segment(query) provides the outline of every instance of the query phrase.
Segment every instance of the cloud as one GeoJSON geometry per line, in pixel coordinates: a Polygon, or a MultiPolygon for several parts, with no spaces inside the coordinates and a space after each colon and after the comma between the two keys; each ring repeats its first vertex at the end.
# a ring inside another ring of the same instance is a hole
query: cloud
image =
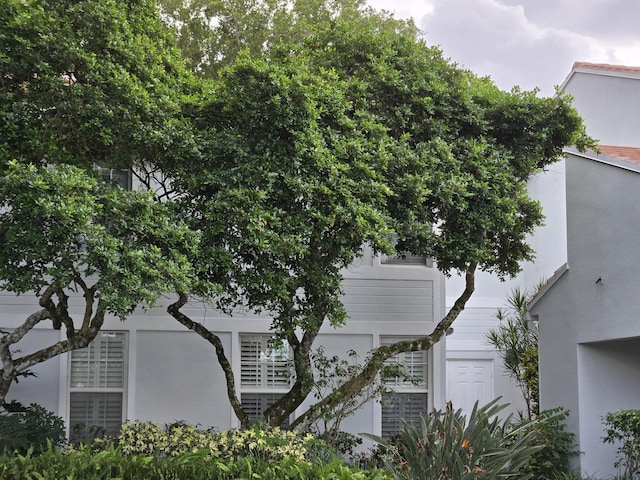
{"type": "Polygon", "coordinates": [[[603,61],[612,56],[591,37],[566,29],[541,25],[530,21],[523,5],[506,5],[494,0],[436,0],[432,12],[421,20],[419,26],[424,30],[427,43],[440,45],[445,55],[480,75],[489,75],[501,88],[508,89],[516,85],[528,90],[538,86],[546,96],[554,93],[554,86],[561,83],[569,72],[574,61],[603,61]]]}
{"type": "Polygon", "coordinates": [[[635,23],[640,16],[640,3],[636,0],[400,0],[368,0],[372,6],[393,11],[400,17],[413,16],[418,26],[425,31],[426,42],[441,46],[445,56],[480,75],[489,76],[504,90],[516,85],[528,90],[539,87],[544,95],[554,94],[554,86],[562,83],[575,61],[582,61],[636,65],[640,56],[640,41],[635,23]]]}

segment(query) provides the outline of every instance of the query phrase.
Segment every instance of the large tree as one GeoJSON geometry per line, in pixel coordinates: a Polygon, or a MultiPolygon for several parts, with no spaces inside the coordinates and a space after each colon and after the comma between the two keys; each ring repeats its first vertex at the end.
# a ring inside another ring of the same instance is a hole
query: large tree
{"type": "Polygon", "coordinates": [[[22,319],[16,318],[0,338],[0,406],[4,401],[12,381],[35,365],[62,353],[87,346],[96,337],[108,313],[124,320],[138,305],[151,305],[163,293],[190,288],[191,259],[197,248],[198,237],[182,222],[177,222],[168,206],[157,202],[150,193],[129,191],[108,185],[88,176],[80,169],[70,166],[43,167],[27,166],[14,161],[7,164],[0,185],[0,288],[19,295],[36,296],[38,305],[34,312],[22,319]],[[64,328],[65,338],[35,351],[21,349],[21,341],[35,328],[49,321],[56,330],[64,328]],[[82,308],[74,307],[78,298],[82,299],[82,308]]]}
{"type": "MultiPolygon", "coordinates": [[[[291,346],[296,379],[290,391],[263,413],[270,424],[278,425],[307,398],[314,381],[310,355],[315,338],[325,321],[337,326],[347,320],[340,298],[341,269],[349,265],[366,242],[379,252],[393,249],[431,256],[444,273],[460,272],[466,275],[466,289],[434,330],[417,339],[374,349],[360,371],[293,421],[295,426],[303,429],[372,383],[385,361],[401,351],[427,350],[444,335],[474,290],[474,273],[477,268],[506,276],[519,272],[519,262],[533,258],[525,239],[543,219],[539,204],[527,196],[526,179],[561,157],[564,145],[589,143],[568,97],[538,98],[535,92],[501,92],[489,79],[480,78],[446,60],[438,48],[428,47],[411,28],[390,29],[386,18],[369,13],[354,19],[339,19],[318,25],[315,32],[293,42],[280,44],[252,57],[241,55],[214,79],[205,99],[191,110],[200,139],[202,160],[196,165],[168,165],[195,226],[204,233],[200,258],[201,279],[223,285],[220,303],[241,301],[254,308],[268,310],[273,317],[272,332],[291,346]],[[394,248],[388,241],[392,232],[400,239],[394,248]]],[[[180,300],[168,309],[173,316],[213,344],[226,376],[228,394],[236,414],[243,424],[250,422],[237,396],[232,368],[216,333],[182,313],[189,292],[182,292],[180,300]]]]}
{"type": "Polygon", "coordinates": [[[1,378],[0,383],[0,402],[4,400],[11,381],[34,365],[57,354],[85,346],[97,335],[106,314],[124,318],[138,305],[153,302],[161,293],[190,289],[190,271],[197,238],[175,214],[171,203],[158,203],[158,197],[116,189],[101,179],[100,167],[127,169],[136,173],[152,171],[155,160],[164,156],[178,157],[192,151],[192,135],[180,113],[183,96],[193,87],[191,75],[185,67],[171,31],[161,20],[153,1],[69,0],[0,0],[0,217],[0,289],[36,298],[34,313],[26,318],[13,318],[0,339],[1,378]],[[55,329],[65,328],[67,338],[38,351],[19,354],[30,331],[49,319],[55,329]],[[81,313],[69,307],[73,294],[85,301],[81,313]]]}

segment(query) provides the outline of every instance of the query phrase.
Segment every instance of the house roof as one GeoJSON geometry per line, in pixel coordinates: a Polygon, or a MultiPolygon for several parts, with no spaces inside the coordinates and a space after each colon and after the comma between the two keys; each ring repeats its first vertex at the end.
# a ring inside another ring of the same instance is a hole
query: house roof
{"type": "Polygon", "coordinates": [[[640,148],[638,147],[615,146],[609,145],[599,145],[598,147],[603,155],[613,158],[621,160],[640,165],[640,148]]]}
{"type": "Polygon", "coordinates": [[[554,273],[544,284],[538,291],[534,297],[529,301],[528,306],[528,311],[530,312],[531,316],[536,317],[535,313],[532,311],[538,302],[555,284],[569,269],[568,263],[565,263],[557,269],[554,273]]]}
{"type": "Polygon", "coordinates": [[[590,150],[582,152],[573,147],[565,148],[565,153],[575,156],[591,160],[638,173],[640,173],[640,147],[619,146],[609,145],[598,145],[600,153],[590,150]]]}
{"type": "Polygon", "coordinates": [[[614,72],[636,74],[640,74],[640,66],[631,66],[617,65],[602,63],[595,63],[575,61],[573,65],[572,70],[580,69],[587,70],[594,70],[610,72],[614,72]]]}
{"type": "Polygon", "coordinates": [[[602,63],[594,63],[575,61],[571,71],[559,88],[563,90],[575,73],[585,73],[589,74],[615,76],[640,79],[640,66],[634,66],[618,65],[602,63]]]}

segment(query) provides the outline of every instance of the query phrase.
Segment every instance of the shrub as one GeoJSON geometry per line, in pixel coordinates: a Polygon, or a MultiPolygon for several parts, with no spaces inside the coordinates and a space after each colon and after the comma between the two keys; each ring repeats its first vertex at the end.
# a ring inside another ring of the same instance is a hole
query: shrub
{"type": "Polygon", "coordinates": [[[525,472],[532,474],[533,478],[541,480],[554,480],[569,473],[569,462],[571,457],[579,453],[576,446],[574,434],[565,430],[566,426],[565,420],[570,412],[560,407],[541,411],[535,422],[523,421],[518,426],[533,434],[533,444],[542,447],[531,458],[524,468],[525,472]]]}
{"type": "Polygon", "coordinates": [[[277,461],[269,461],[251,456],[234,460],[215,459],[204,450],[196,452],[185,452],[175,456],[161,457],[142,455],[123,455],[119,447],[111,446],[96,454],[87,446],[82,445],[66,454],[57,449],[49,449],[39,456],[26,455],[0,458],[0,480],[30,480],[53,479],[78,480],[102,480],[118,478],[132,480],[223,480],[242,479],[279,480],[283,479],[296,480],[321,479],[352,480],[391,480],[390,472],[384,470],[364,471],[349,468],[339,460],[326,465],[316,465],[287,458],[277,461]]]}
{"type": "MultiPolygon", "coordinates": [[[[498,405],[495,400],[482,407],[475,406],[467,421],[461,410],[454,411],[450,406],[444,411],[434,409],[431,413],[421,414],[419,425],[405,424],[401,433],[401,442],[395,446],[388,446],[385,463],[392,471],[396,479],[489,479],[512,476],[526,477],[521,471],[533,454],[541,448],[530,445],[533,435],[522,428],[516,429],[510,428],[510,418],[501,423],[497,415],[506,405],[498,405]]],[[[384,445],[388,445],[383,439],[370,435],[366,436],[384,445]]]]}
{"type": "Polygon", "coordinates": [[[19,407],[8,413],[0,413],[0,452],[25,454],[30,448],[34,454],[42,452],[50,441],[51,445],[60,446],[66,441],[64,424],[63,420],[39,405],[33,404],[27,407],[19,407]]]}
{"type": "Polygon", "coordinates": [[[307,461],[307,446],[313,444],[317,455],[318,448],[317,441],[310,435],[302,435],[276,427],[260,426],[256,425],[249,429],[235,429],[218,432],[205,431],[182,423],[173,424],[164,429],[150,422],[128,422],[123,425],[116,441],[125,455],[151,455],[161,457],[174,457],[186,452],[195,452],[205,449],[210,457],[236,459],[248,456],[277,461],[289,457],[297,461],[307,461]]]}
{"type": "Polygon", "coordinates": [[[637,478],[640,473],[640,410],[624,410],[617,412],[608,412],[603,419],[606,435],[602,440],[606,443],[619,443],[620,445],[617,451],[617,459],[614,465],[615,467],[624,469],[624,478],[630,479],[637,478]]]}

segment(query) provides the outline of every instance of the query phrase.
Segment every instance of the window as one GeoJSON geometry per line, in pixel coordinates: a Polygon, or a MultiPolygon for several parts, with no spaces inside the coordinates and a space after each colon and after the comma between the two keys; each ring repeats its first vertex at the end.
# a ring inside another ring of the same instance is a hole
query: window
{"type": "MultiPolygon", "coordinates": [[[[412,423],[418,423],[420,414],[428,411],[428,385],[429,355],[428,351],[416,351],[397,354],[386,362],[402,365],[406,377],[393,377],[384,379],[387,387],[391,389],[394,393],[384,394],[382,401],[382,437],[387,439],[401,430],[403,422],[412,423]]],[[[387,345],[404,340],[409,340],[413,337],[401,337],[385,336],[380,339],[382,345],[387,345]]]]}
{"type": "Polygon", "coordinates": [[[423,266],[432,267],[432,260],[422,255],[413,255],[407,252],[396,255],[390,256],[382,254],[381,259],[381,263],[384,265],[419,265],[423,266]]]}
{"type": "MultiPolygon", "coordinates": [[[[409,252],[397,252],[397,255],[389,255],[381,254],[381,264],[386,265],[417,265],[433,267],[433,260],[423,255],[414,255],[409,252]]],[[[398,240],[398,235],[393,234],[391,237],[392,244],[396,245],[398,240]]]]}
{"type": "Polygon", "coordinates": [[[131,190],[131,177],[129,169],[113,169],[104,167],[96,166],[96,170],[101,173],[104,177],[112,183],[126,190],[131,190]]]}
{"type": "Polygon", "coordinates": [[[285,393],[290,389],[292,379],[291,358],[288,344],[284,343],[279,345],[274,342],[273,338],[268,335],[240,335],[241,349],[241,400],[243,408],[251,418],[260,418],[264,410],[274,403],[285,393]]]}
{"type": "Polygon", "coordinates": [[[70,441],[80,440],[89,435],[117,434],[123,421],[126,354],[126,338],[123,332],[100,332],[90,345],[85,348],[72,351],[70,356],[69,415],[70,441]]]}

